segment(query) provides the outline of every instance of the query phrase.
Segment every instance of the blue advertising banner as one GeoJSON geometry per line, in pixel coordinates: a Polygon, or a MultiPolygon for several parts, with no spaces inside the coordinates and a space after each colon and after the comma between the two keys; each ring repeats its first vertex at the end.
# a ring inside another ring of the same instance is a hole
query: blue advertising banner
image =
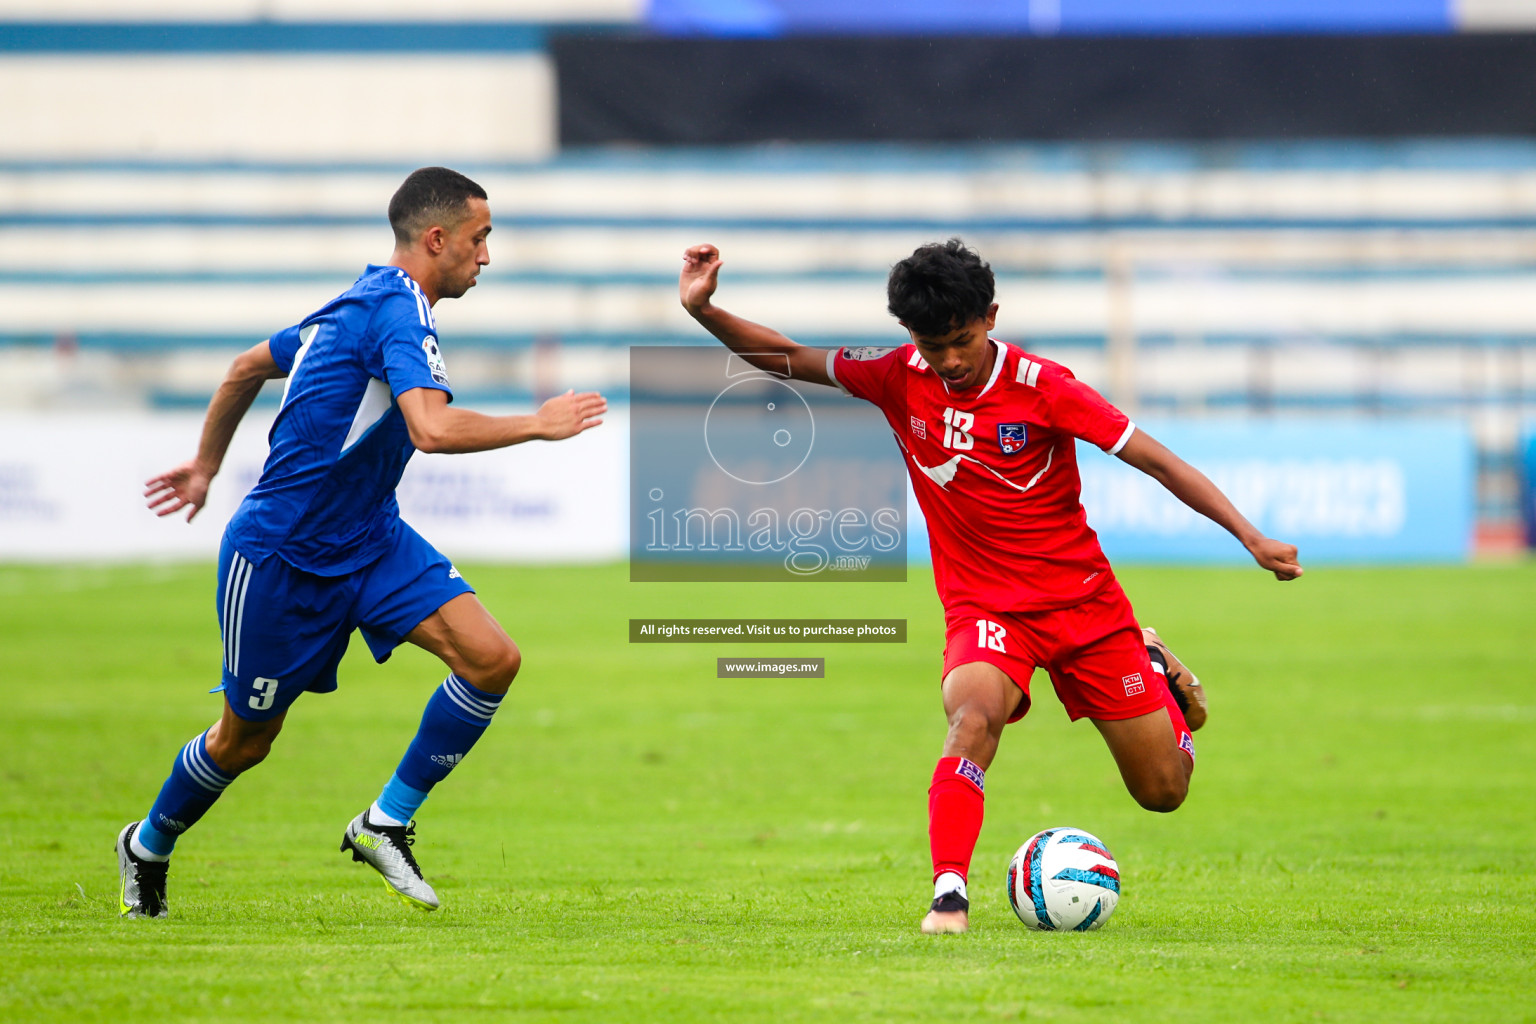
{"type": "Polygon", "coordinates": [[[646,21],[663,33],[771,36],[813,32],[858,33],[986,34],[1133,33],[1447,32],[1453,28],[1452,5],[1446,0],[1162,0],[1157,4],[1138,0],[796,0],[650,0],[646,21]]]}
{"type": "MultiPolygon", "coordinates": [[[[1463,560],[1470,554],[1475,488],[1473,443],[1467,425],[1459,419],[1408,420],[1311,419],[1294,421],[1220,420],[1138,421],[1138,425],[1209,476],[1261,531],[1299,546],[1302,562],[1426,562],[1463,560]]],[[[1089,445],[1078,446],[1087,518],[1113,562],[1245,563],[1249,556],[1226,532],[1180,503],[1154,480],[1089,445]]],[[[927,558],[927,534],[914,505],[910,507],[909,553],[927,558]]]]}

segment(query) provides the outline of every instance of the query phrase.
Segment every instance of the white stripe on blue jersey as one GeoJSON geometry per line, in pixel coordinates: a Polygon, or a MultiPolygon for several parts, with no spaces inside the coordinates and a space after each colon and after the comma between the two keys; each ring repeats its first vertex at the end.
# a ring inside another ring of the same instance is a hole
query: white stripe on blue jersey
{"type": "Polygon", "coordinates": [[[419,307],[423,314],[422,324],[435,332],[435,319],[433,315],[431,303],[427,299],[419,284],[407,275],[406,280],[409,287],[416,295],[419,307]]]}
{"type": "Polygon", "coordinates": [[[390,412],[393,406],[393,398],[388,384],[376,378],[370,378],[341,448],[341,453],[345,454],[390,412]]]}
{"type": "Polygon", "coordinates": [[[415,301],[419,318],[421,325],[435,331],[435,324],[430,303],[416,281],[403,271],[399,271],[398,275],[404,282],[415,301]]]}

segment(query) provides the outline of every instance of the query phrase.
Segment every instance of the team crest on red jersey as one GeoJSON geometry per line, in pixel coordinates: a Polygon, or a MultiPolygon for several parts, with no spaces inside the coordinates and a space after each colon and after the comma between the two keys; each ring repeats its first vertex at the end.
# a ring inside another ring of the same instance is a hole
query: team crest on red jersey
{"type": "Polygon", "coordinates": [[[1025,423],[1003,423],[998,425],[998,438],[1000,447],[1003,453],[1007,455],[1017,454],[1025,448],[1027,441],[1027,432],[1025,423]]]}

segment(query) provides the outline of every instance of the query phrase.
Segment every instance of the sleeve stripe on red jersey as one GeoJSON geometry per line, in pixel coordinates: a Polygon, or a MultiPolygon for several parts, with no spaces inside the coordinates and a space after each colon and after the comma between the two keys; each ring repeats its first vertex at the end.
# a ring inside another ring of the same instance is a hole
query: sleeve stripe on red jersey
{"type": "Polygon", "coordinates": [[[831,381],[845,394],[852,395],[838,378],[834,369],[836,357],[841,349],[837,348],[828,349],[826,363],[826,372],[831,381]]]}
{"type": "Polygon", "coordinates": [[[1117,455],[1129,441],[1136,429],[1135,422],[1128,422],[1124,432],[1113,446],[1106,450],[1109,455],[1117,455]]]}
{"type": "Polygon", "coordinates": [[[908,360],[907,365],[922,370],[928,367],[918,351],[914,348],[912,355],[908,360]]]}
{"type": "Polygon", "coordinates": [[[1020,359],[1016,369],[1016,381],[1031,387],[1035,387],[1043,364],[1025,359],[1020,359]]]}

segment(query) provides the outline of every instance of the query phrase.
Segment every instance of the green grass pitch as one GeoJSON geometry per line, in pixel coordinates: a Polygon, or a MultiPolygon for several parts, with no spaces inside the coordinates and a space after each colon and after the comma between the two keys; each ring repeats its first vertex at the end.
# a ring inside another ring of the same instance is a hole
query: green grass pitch
{"type": "Polygon", "coordinates": [[[218,653],[212,567],[0,567],[0,941],[0,1021],[959,1021],[1536,1021],[1536,566],[1316,570],[1285,586],[1257,571],[1130,568],[1121,575],[1139,611],[1203,677],[1213,701],[1189,803],[1172,816],[1144,813],[1128,798],[1093,727],[1068,724],[1043,679],[1030,717],[1009,729],[989,779],[988,814],[972,872],[973,928],[967,936],[922,937],[916,927],[927,900],[926,787],[944,730],[937,689],[941,627],[929,576],[886,585],[630,585],[622,567],[464,568],[526,653],[523,673],[485,740],[422,809],[416,850],[445,907],[431,916],[397,904],[369,870],[337,852],[341,831],[391,772],[442,669],[409,648],[380,668],[354,642],[337,694],[302,698],[267,763],[239,781],[181,846],[171,868],[171,920],[119,921],[113,837],[150,802],[178,747],[215,718],[218,653]],[[1110,923],[1094,934],[1034,934],[1014,920],[1001,886],[1008,855],[1032,831],[1066,823],[1098,833],[1119,857],[1126,891],[1110,923]],[[907,645],[627,645],[630,616],[907,617],[907,645]],[[825,680],[717,680],[714,658],[737,654],[825,656],[825,680]]]}

